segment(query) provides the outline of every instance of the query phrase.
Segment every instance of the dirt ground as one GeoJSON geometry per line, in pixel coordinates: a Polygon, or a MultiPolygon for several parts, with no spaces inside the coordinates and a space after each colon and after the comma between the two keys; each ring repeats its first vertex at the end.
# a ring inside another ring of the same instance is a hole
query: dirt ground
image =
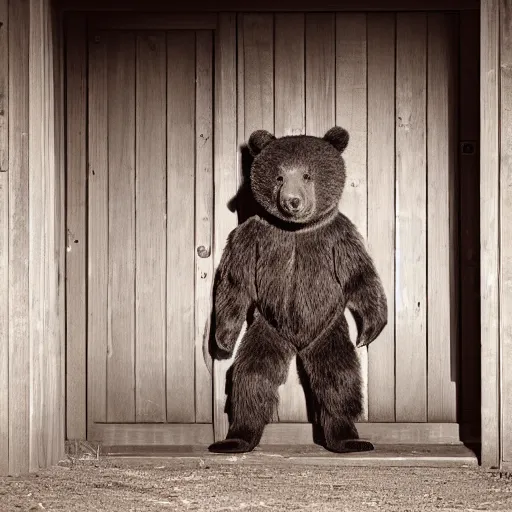
{"type": "Polygon", "coordinates": [[[0,511],[143,511],[182,510],[219,511],[348,511],[352,512],[373,511],[474,511],[479,510],[512,511],[512,480],[510,476],[473,467],[446,468],[416,467],[367,467],[266,464],[237,464],[236,461],[210,463],[200,458],[182,459],[154,459],[145,463],[109,459],[81,460],[70,458],[54,468],[25,477],[0,478],[0,511]]]}

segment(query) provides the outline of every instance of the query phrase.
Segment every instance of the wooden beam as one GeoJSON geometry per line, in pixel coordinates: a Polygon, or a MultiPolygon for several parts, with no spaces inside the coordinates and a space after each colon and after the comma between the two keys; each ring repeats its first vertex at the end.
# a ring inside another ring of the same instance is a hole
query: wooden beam
{"type": "Polygon", "coordinates": [[[66,222],[67,236],[66,271],[66,294],[67,298],[66,319],[66,350],[67,354],[66,379],[67,438],[85,439],[86,433],[86,279],[87,272],[86,263],[86,149],[86,93],[86,33],[85,20],[82,16],[74,14],[69,16],[66,35],[67,53],[67,103],[66,107],[67,127],[67,214],[66,222]]]}
{"type": "Polygon", "coordinates": [[[313,12],[332,11],[415,11],[478,10],[480,5],[478,0],[436,0],[432,1],[420,0],[413,2],[406,0],[395,0],[388,2],[376,0],[367,0],[363,2],[356,0],[346,0],[342,2],[334,0],[323,0],[316,2],[309,0],[284,0],[277,3],[270,0],[247,0],[243,2],[235,0],[222,0],[215,2],[210,2],[203,0],[193,3],[169,2],[165,0],[148,0],[144,1],[136,0],[58,0],[57,6],[62,10],[97,11],[119,10],[124,11],[216,11],[246,11],[282,11],[309,11],[313,12]]]}
{"type": "MultiPolygon", "coordinates": [[[[459,427],[458,423],[380,423],[362,422],[356,424],[361,439],[366,439],[375,443],[390,444],[460,444],[459,427]]],[[[307,423],[274,423],[267,425],[261,441],[262,445],[312,444],[312,426],[307,423]]]]}
{"type": "Polygon", "coordinates": [[[28,143],[29,123],[28,104],[29,82],[29,22],[30,6],[28,0],[20,0],[15,2],[9,2],[9,95],[10,109],[9,132],[9,320],[9,472],[13,475],[27,472],[29,468],[30,389],[29,380],[30,362],[29,307],[29,168],[28,143]]]}
{"type": "Polygon", "coordinates": [[[124,446],[129,445],[135,446],[140,445],[150,446],[159,445],[201,445],[210,444],[213,440],[213,431],[212,424],[201,424],[197,423],[187,424],[117,424],[97,424],[93,425],[88,433],[88,440],[92,441],[96,441],[106,445],[124,446]]]}
{"type": "Polygon", "coordinates": [[[480,152],[481,156],[480,183],[481,255],[481,315],[482,399],[482,464],[486,466],[498,466],[500,458],[499,419],[500,382],[499,367],[500,335],[499,330],[500,306],[499,287],[500,262],[499,217],[500,179],[499,140],[499,0],[482,0],[481,19],[481,133],[480,152]]]}
{"type": "Polygon", "coordinates": [[[8,89],[8,72],[9,68],[8,63],[9,58],[8,13],[8,0],[0,0],[0,172],[8,171],[8,109],[9,98],[8,89]]]}
{"type": "Polygon", "coordinates": [[[131,13],[116,12],[114,13],[92,14],[88,15],[88,25],[90,29],[99,30],[190,30],[215,29],[217,24],[217,15],[214,13],[180,13],[163,16],[160,14],[142,13],[135,16],[131,13]]]}
{"type": "Polygon", "coordinates": [[[502,461],[512,462],[512,225],[510,221],[512,214],[512,113],[512,0],[501,0],[500,25],[500,68],[501,72],[500,81],[500,132],[500,213],[501,217],[500,248],[500,268],[501,272],[500,295],[501,370],[501,400],[502,422],[501,426],[502,438],[502,461]]]}

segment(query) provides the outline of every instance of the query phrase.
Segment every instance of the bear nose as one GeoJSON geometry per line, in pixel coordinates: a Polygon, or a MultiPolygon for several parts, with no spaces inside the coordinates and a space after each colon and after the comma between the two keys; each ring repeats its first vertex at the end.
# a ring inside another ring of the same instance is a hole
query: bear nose
{"type": "Polygon", "coordinates": [[[294,197],[289,200],[289,202],[290,204],[293,209],[297,209],[300,205],[300,200],[298,197],[294,197]]]}

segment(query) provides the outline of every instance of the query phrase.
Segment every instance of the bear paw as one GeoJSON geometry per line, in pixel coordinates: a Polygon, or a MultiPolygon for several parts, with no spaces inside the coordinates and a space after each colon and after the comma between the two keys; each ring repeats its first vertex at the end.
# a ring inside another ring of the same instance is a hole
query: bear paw
{"type": "Polygon", "coordinates": [[[227,439],[220,441],[214,443],[208,447],[210,452],[219,453],[243,453],[252,451],[253,447],[246,441],[242,439],[235,439],[227,439]]]}
{"type": "Polygon", "coordinates": [[[338,453],[344,453],[359,452],[370,451],[374,450],[374,446],[371,442],[367,441],[359,440],[346,440],[324,446],[327,450],[338,453]]]}

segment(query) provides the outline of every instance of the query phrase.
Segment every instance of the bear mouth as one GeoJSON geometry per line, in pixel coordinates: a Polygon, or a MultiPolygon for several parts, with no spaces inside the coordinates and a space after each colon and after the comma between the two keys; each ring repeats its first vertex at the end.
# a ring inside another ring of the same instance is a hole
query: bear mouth
{"type": "Polygon", "coordinates": [[[292,222],[307,222],[312,216],[314,212],[312,206],[307,204],[298,209],[291,208],[285,204],[278,203],[278,210],[281,215],[283,219],[292,222]]]}

